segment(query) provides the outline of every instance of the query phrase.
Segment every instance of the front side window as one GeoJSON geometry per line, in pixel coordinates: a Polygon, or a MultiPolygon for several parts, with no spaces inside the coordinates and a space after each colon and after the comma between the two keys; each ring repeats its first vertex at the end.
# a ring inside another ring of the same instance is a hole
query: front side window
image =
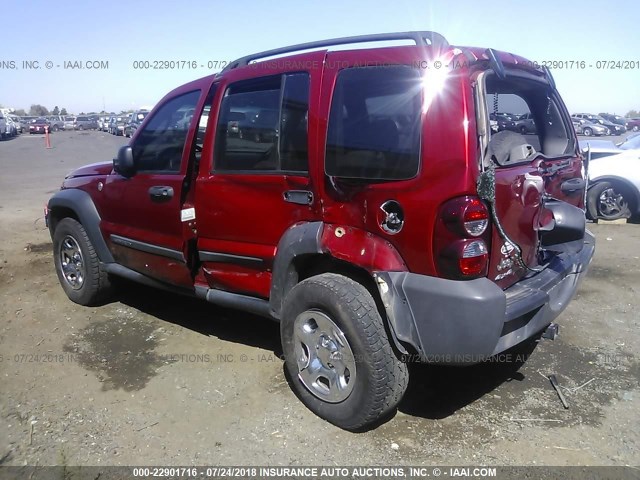
{"type": "Polygon", "coordinates": [[[339,72],[332,101],[327,136],[325,170],[327,175],[344,178],[382,180],[402,180],[414,177],[418,172],[420,156],[420,141],[422,102],[422,81],[418,71],[407,66],[351,68],[339,72]]]}
{"type": "MultiPolygon", "coordinates": [[[[184,147],[192,116],[200,95],[200,90],[181,95],[170,100],[159,109],[141,131],[132,146],[134,162],[138,171],[148,171],[174,173],[179,171],[184,147]]],[[[118,122],[126,120],[122,117],[118,117],[118,122]]]]}
{"type": "Polygon", "coordinates": [[[296,73],[243,81],[228,86],[222,101],[217,127],[215,167],[216,171],[257,172],[261,171],[272,172],[281,171],[306,172],[308,168],[308,142],[307,129],[309,86],[309,75],[305,73],[296,73]]]}

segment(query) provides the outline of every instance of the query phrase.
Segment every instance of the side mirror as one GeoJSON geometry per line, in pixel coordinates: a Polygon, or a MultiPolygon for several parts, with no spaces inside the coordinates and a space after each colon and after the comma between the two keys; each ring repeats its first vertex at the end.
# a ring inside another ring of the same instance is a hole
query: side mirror
{"type": "Polygon", "coordinates": [[[125,177],[130,177],[134,175],[135,171],[135,165],[134,165],[132,148],[126,144],[119,149],[117,157],[113,159],[113,167],[116,172],[125,177]]]}

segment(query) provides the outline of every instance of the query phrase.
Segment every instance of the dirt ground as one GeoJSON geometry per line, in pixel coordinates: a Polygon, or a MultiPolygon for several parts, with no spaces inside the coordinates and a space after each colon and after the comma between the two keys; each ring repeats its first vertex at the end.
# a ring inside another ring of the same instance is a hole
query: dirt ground
{"type": "Polygon", "coordinates": [[[45,149],[43,137],[26,135],[0,143],[0,435],[0,465],[319,465],[640,465],[640,363],[637,355],[640,345],[640,225],[589,225],[597,238],[597,251],[590,272],[574,301],[560,318],[560,337],[554,341],[542,340],[529,355],[515,354],[503,361],[462,369],[416,366],[412,371],[410,388],[396,415],[378,428],[361,434],[346,433],[314,416],[297,399],[284,379],[277,325],[261,318],[129,284],[114,302],[99,308],[83,308],[66,299],[53,268],[50,238],[43,222],[43,206],[68,171],[82,164],[111,159],[125,139],[98,132],[60,132],[52,135],[53,149],[45,149]],[[556,374],[571,408],[565,411],[545,375],[556,374]]]}

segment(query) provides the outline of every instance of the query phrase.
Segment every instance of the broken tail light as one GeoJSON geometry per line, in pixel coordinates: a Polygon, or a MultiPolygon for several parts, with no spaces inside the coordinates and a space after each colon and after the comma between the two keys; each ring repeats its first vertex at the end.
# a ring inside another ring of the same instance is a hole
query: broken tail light
{"type": "Polygon", "coordinates": [[[443,277],[453,279],[472,279],[487,275],[489,260],[489,246],[490,242],[489,217],[488,209],[482,201],[476,197],[470,196],[464,196],[449,200],[441,207],[434,234],[434,250],[438,271],[443,277]]]}

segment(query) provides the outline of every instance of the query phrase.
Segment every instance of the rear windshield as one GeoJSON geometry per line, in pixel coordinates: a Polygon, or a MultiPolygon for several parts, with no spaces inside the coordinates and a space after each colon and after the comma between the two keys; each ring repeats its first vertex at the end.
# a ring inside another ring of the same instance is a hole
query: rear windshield
{"type": "Polygon", "coordinates": [[[325,166],[327,175],[344,178],[382,180],[399,180],[412,178],[416,175],[419,167],[422,84],[418,70],[404,65],[383,67],[349,68],[339,73],[332,101],[328,128],[325,166]]]}
{"type": "MultiPolygon", "coordinates": [[[[508,76],[503,80],[494,75],[489,75],[486,81],[486,107],[489,114],[490,128],[492,136],[503,131],[511,132],[509,145],[514,142],[532,146],[534,150],[548,157],[553,157],[567,155],[574,151],[574,133],[559,98],[546,84],[536,80],[515,76],[508,76]]],[[[531,161],[536,156],[530,156],[531,161]]],[[[503,133],[500,138],[505,138],[503,133]]]]}

